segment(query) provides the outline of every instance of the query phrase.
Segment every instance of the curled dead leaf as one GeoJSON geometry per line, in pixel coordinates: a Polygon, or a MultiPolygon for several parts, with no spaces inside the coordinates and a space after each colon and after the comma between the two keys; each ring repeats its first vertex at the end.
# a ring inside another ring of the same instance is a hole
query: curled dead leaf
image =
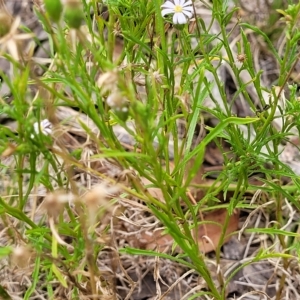
{"type": "MultiPolygon", "coordinates": [[[[199,226],[197,231],[199,248],[201,252],[206,253],[210,252],[215,250],[218,245],[220,241],[223,229],[224,224],[228,213],[226,209],[219,209],[204,215],[203,220],[199,226]]],[[[162,234],[163,230],[159,230],[152,233],[146,232],[148,233],[142,232],[139,237],[139,243],[140,247],[150,250],[155,250],[163,251],[171,247],[173,243],[173,238],[168,234],[162,234]]],[[[225,243],[229,240],[230,234],[238,229],[239,211],[235,211],[229,218],[229,221],[225,236],[223,243],[225,243]]]]}

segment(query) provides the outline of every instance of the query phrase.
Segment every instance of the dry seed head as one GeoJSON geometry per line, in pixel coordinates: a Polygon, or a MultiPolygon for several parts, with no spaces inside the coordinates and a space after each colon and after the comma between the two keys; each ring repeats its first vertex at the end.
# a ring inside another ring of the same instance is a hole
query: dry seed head
{"type": "Polygon", "coordinates": [[[145,86],[146,84],[145,76],[141,74],[139,74],[135,76],[134,79],[134,83],[135,83],[140,86],[145,86]]]}
{"type": "Polygon", "coordinates": [[[159,73],[159,71],[154,71],[152,75],[153,75],[154,81],[158,84],[162,85],[163,84],[163,80],[165,77],[164,75],[159,73]]]}
{"type": "Polygon", "coordinates": [[[114,91],[117,87],[118,81],[118,73],[114,70],[115,71],[110,71],[102,74],[100,75],[97,81],[97,84],[101,91],[102,96],[103,95],[108,92],[114,91]]]}
{"type": "Polygon", "coordinates": [[[113,188],[108,186],[104,183],[103,183],[96,186],[83,197],[83,200],[87,207],[93,207],[95,208],[99,206],[99,205],[104,206],[108,206],[108,200],[107,198],[111,195],[117,192],[118,188],[113,188]]]}
{"type": "Polygon", "coordinates": [[[245,62],[245,61],[247,58],[246,54],[238,54],[237,57],[238,62],[242,63],[245,62]]]}
{"type": "Polygon", "coordinates": [[[92,229],[93,227],[97,222],[97,217],[99,210],[100,206],[104,212],[107,213],[107,212],[112,210],[108,197],[117,192],[118,188],[113,188],[108,186],[104,183],[101,184],[96,186],[82,198],[87,208],[88,216],[88,220],[90,228],[92,229]]]}
{"type": "MultiPolygon", "coordinates": [[[[16,17],[11,24],[11,25],[8,32],[6,32],[4,36],[0,37],[0,45],[1,47],[0,52],[2,52],[6,51],[11,55],[14,60],[18,61],[20,58],[21,48],[24,47],[24,40],[32,39],[31,38],[35,35],[32,33],[20,33],[18,29],[20,25],[21,21],[21,20],[20,16],[16,16],[16,17]]],[[[8,31],[6,30],[4,25],[4,27],[0,23],[0,27],[2,26],[2,30],[8,31]]]]}
{"type": "Polygon", "coordinates": [[[56,218],[63,210],[65,203],[68,202],[69,198],[65,193],[58,191],[56,191],[52,193],[48,193],[45,198],[43,203],[43,207],[46,211],[48,215],[49,218],[56,218]]]}
{"type": "Polygon", "coordinates": [[[236,10],[236,15],[238,22],[241,21],[242,16],[243,12],[241,8],[238,8],[237,12],[236,10]]]}
{"type": "Polygon", "coordinates": [[[96,207],[101,203],[107,202],[106,201],[106,199],[109,194],[108,191],[107,187],[103,184],[101,184],[96,186],[92,189],[86,194],[85,195],[83,199],[84,199],[84,203],[89,207],[90,206],[96,207]]]}
{"type": "Polygon", "coordinates": [[[122,33],[120,23],[119,21],[116,21],[114,25],[114,28],[113,33],[115,36],[119,36],[122,37],[122,33]]]}
{"type": "Polygon", "coordinates": [[[13,251],[11,255],[11,263],[15,266],[19,267],[20,268],[27,268],[30,263],[31,258],[33,253],[32,252],[31,248],[30,248],[27,246],[17,246],[13,251]]]}
{"type": "Polygon", "coordinates": [[[107,105],[117,111],[127,112],[128,111],[127,102],[126,98],[118,91],[116,91],[114,92],[108,96],[106,101],[107,105]]]}
{"type": "Polygon", "coordinates": [[[4,12],[0,12],[0,38],[4,36],[9,33],[12,24],[12,20],[11,16],[4,12]]]}

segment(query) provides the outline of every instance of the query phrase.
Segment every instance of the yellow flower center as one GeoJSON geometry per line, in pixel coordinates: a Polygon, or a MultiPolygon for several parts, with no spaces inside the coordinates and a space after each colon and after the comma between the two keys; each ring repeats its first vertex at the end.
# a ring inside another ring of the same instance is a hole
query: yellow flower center
{"type": "Polygon", "coordinates": [[[182,12],[183,8],[182,10],[182,6],[178,5],[175,5],[174,9],[175,13],[179,13],[182,12]]]}

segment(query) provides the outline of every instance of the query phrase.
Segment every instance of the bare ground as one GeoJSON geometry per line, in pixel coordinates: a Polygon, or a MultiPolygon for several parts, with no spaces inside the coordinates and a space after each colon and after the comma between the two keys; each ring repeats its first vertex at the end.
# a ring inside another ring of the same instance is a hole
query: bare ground
{"type": "MultiPolygon", "coordinates": [[[[134,247],[144,249],[158,249],[167,253],[172,253],[172,240],[167,236],[160,238],[161,225],[144,203],[138,199],[120,197],[114,207],[103,217],[97,230],[99,243],[105,242],[107,246],[98,252],[97,265],[100,275],[97,280],[103,295],[101,299],[132,299],[136,300],[165,299],[186,299],[206,288],[206,283],[193,271],[177,263],[162,259],[118,254],[118,249],[128,245],[134,247]],[[110,231],[104,236],[103,231],[110,224],[110,231]]],[[[257,209],[238,211],[232,216],[230,232],[237,232],[223,245],[220,265],[216,264],[213,248],[220,235],[218,226],[206,226],[198,235],[215,281],[218,286],[217,274],[230,279],[227,291],[227,299],[274,299],[284,274],[284,291],[281,299],[300,299],[299,266],[296,260],[291,262],[288,268],[284,268],[280,259],[275,257],[252,263],[252,259],[258,251],[266,249],[275,244],[278,252],[285,251],[279,247],[278,237],[274,236],[245,233],[244,228],[268,228],[274,217],[269,213],[273,204],[273,199],[267,199],[263,191],[259,189],[261,182],[257,182],[258,190],[248,194],[246,201],[260,205],[257,209]],[[238,269],[244,262],[250,262],[244,268],[238,269]],[[239,270],[231,279],[234,270],[239,270]],[[209,236],[207,240],[202,236],[209,236]]],[[[115,161],[100,160],[90,162],[89,157],[98,152],[96,145],[87,142],[87,136],[79,124],[79,119],[93,127],[87,117],[70,108],[60,107],[55,111],[57,121],[56,130],[58,148],[62,143],[67,150],[83,147],[81,164],[92,168],[95,173],[89,173],[80,168],[75,169],[73,177],[82,191],[96,186],[104,180],[95,172],[104,174],[126,185],[130,182],[127,171],[120,168],[115,161]]],[[[32,273],[35,265],[30,262],[24,265],[17,255],[1,261],[0,285],[8,292],[12,299],[23,299],[25,293],[32,285],[32,273]]],[[[35,57],[47,57],[48,40],[32,9],[33,2],[6,0],[6,7],[13,15],[21,17],[22,22],[35,33],[41,44],[35,48],[35,57]]],[[[277,67],[263,41],[252,33],[248,33],[248,37],[252,44],[256,68],[265,70],[262,77],[266,87],[272,85],[278,73],[277,67]]],[[[244,20],[255,24],[264,30],[268,28],[269,17],[271,13],[271,1],[241,1],[241,14],[244,20]]],[[[0,224],[0,245],[25,246],[27,241],[24,237],[24,226],[16,219],[3,214],[0,224]]],[[[210,171],[218,172],[222,169],[223,159],[217,147],[213,143],[207,150],[204,167],[198,173],[199,183],[211,184],[215,178],[202,179],[202,175],[210,171]]],[[[26,208],[28,215],[37,222],[45,216],[41,206],[48,191],[41,186],[35,189],[26,208]]],[[[57,282],[52,284],[55,291],[56,299],[70,299],[69,294],[74,285],[80,284],[80,299],[90,299],[87,281],[76,283],[72,281],[72,275],[64,270],[70,284],[68,288],[64,288],[57,282]]],[[[1,170],[1,196],[7,198],[9,189],[14,191],[14,162],[12,158],[1,158],[1,164],[9,166],[1,170]]],[[[287,230],[295,226],[300,215],[287,202],[283,208],[287,223],[287,230]]],[[[45,278],[41,277],[35,288],[32,299],[48,299],[47,290],[44,284],[45,278]]],[[[221,74],[228,87],[228,96],[234,92],[235,84],[230,75],[230,71],[225,68],[221,74]]],[[[202,217],[223,224],[225,211],[219,210],[202,217]]],[[[238,115],[245,116],[251,114],[241,99],[232,107],[238,115]]],[[[132,142],[124,135],[120,128],[116,127],[115,133],[129,150],[132,142]]],[[[0,114],[0,122],[11,128],[16,128],[16,122],[0,114]]],[[[1,96],[8,95],[5,101],[12,101],[8,87],[4,84],[1,89],[1,96]]],[[[298,163],[289,150],[287,155],[292,166],[297,169],[298,163]]],[[[10,71],[8,62],[1,58],[0,63],[2,70],[10,71]]],[[[198,201],[204,191],[195,191],[191,198],[198,201]]],[[[34,67],[36,74],[42,75],[42,70],[37,63],[34,67]]],[[[210,17],[200,6],[199,11],[206,19],[210,17]]],[[[279,35],[277,48],[283,43],[282,35],[279,35]]],[[[215,121],[206,117],[206,123],[214,125],[215,121]]],[[[159,198],[159,191],[151,190],[153,194],[159,198]]],[[[208,299],[202,295],[193,299],[208,299]]],[[[29,91],[34,95],[36,90],[29,91]]],[[[229,146],[224,143],[225,149],[229,146]]],[[[254,184],[255,179],[250,178],[254,184]]]]}

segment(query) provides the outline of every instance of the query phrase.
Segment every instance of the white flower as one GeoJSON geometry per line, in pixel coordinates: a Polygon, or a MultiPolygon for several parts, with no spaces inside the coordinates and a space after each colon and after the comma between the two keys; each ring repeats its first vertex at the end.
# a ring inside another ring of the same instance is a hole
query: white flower
{"type": "MultiPolygon", "coordinates": [[[[41,123],[36,122],[33,124],[34,132],[37,134],[41,133],[40,132],[45,135],[51,135],[52,133],[52,123],[47,119],[45,119],[40,122],[41,123]]],[[[32,136],[33,138],[33,135],[32,136]]]]}
{"type": "Polygon", "coordinates": [[[192,1],[190,0],[187,1],[183,0],[174,0],[174,3],[170,1],[166,1],[161,7],[162,8],[162,12],[161,12],[163,17],[168,14],[173,14],[173,23],[176,24],[186,24],[188,21],[193,15],[193,10],[192,1]]]}

